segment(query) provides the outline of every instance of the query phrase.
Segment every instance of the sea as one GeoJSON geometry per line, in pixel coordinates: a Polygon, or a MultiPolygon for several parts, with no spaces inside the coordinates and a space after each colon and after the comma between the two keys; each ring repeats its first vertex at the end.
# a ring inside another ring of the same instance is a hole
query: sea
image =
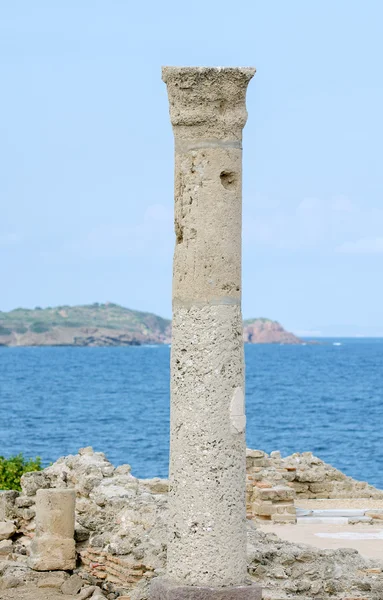
{"type": "MultiPolygon", "coordinates": [[[[139,346],[133,347],[84,348],[64,347],[0,348],[0,455],[7,457],[21,452],[26,457],[40,456],[45,466],[62,456],[76,453],[80,447],[91,446],[97,451],[102,451],[114,465],[129,463],[135,476],[142,477],[166,477],[168,470],[169,436],[169,370],[170,348],[166,346],[139,346]]],[[[317,344],[298,345],[245,345],[246,369],[247,447],[267,451],[280,450],[283,456],[296,452],[310,451],[347,474],[383,489],[383,339],[319,339],[317,344]]]]}

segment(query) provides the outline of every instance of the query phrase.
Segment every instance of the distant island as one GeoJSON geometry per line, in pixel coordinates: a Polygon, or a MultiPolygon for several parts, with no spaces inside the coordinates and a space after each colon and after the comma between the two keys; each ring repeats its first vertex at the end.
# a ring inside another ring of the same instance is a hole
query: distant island
{"type": "MultiPolygon", "coordinates": [[[[81,306],[64,306],[30,309],[18,308],[8,312],[0,312],[0,346],[128,346],[146,344],[169,344],[171,340],[171,321],[153,314],[133,310],[108,302],[103,304],[97,303],[81,306]]],[[[287,332],[278,322],[263,318],[255,318],[244,320],[244,343],[252,343],[301,344],[301,340],[291,333],[287,332]]]]}

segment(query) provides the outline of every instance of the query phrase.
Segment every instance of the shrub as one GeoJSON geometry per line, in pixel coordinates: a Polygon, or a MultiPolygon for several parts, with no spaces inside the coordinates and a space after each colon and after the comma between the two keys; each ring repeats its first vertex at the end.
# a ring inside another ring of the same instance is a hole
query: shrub
{"type": "Polygon", "coordinates": [[[30,325],[30,331],[31,331],[35,333],[44,333],[48,331],[49,331],[49,327],[44,323],[42,322],[35,322],[30,325]]]}
{"type": "Polygon", "coordinates": [[[0,325],[0,335],[8,335],[12,333],[12,332],[9,328],[3,327],[5,326],[0,325]]]}
{"type": "Polygon", "coordinates": [[[22,454],[21,454],[7,458],[0,456],[0,490],[14,490],[21,491],[20,479],[23,474],[29,472],[42,470],[41,461],[40,456],[33,459],[25,460],[22,454]]]}

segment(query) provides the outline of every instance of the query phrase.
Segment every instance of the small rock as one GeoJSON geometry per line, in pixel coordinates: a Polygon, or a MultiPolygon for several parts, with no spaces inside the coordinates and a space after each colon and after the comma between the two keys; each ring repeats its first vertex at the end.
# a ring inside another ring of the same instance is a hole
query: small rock
{"type": "Polygon", "coordinates": [[[91,597],[94,592],[95,591],[97,586],[88,586],[84,588],[83,588],[78,596],[78,600],[85,600],[91,597]]]}
{"type": "Polygon", "coordinates": [[[253,458],[261,458],[265,457],[265,452],[258,450],[246,449],[246,457],[253,458]]]}
{"type": "Polygon", "coordinates": [[[96,589],[91,597],[92,600],[105,600],[106,597],[98,586],[96,589]]]}
{"type": "Polygon", "coordinates": [[[21,476],[21,485],[24,495],[31,496],[35,496],[38,489],[43,488],[50,488],[50,480],[47,474],[43,471],[39,472],[28,472],[21,476]]]}
{"type": "Polygon", "coordinates": [[[13,544],[11,540],[4,540],[0,541],[0,556],[8,555],[12,553],[13,551],[13,544]]]}
{"type": "Polygon", "coordinates": [[[264,480],[265,481],[259,481],[255,483],[255,486],[259,488],[264,489],[273,488],[272,483],[264,480]]]}
{"type": "Polygon", "coordinates": [[[128,464],[118,466],[115,470],[115,474],[118,475],[127,475],[131,473],[131,466],[128,464]]]}
{"type": "Polygon", "coordinates": [[[70,596],[71,595],[76,595],[81,589],[84,585],[84,581],[82,578],[75,574],[70,577],[62,584],[61,589],[62,593],[70,596]]]}
{"type": "Polygon", "coordinates": [[[11,521],[2,521],[4,522],[0,522],[0,541],[9,539],[15,532],[16,528],[13,522],[11,521]]]}
{"type": "Polygon", "coordinates": [[[12,575],[6,575],[1,578],[1,589],[8,589],[18,587],[22,582],[20,579],[12,575]]]}
{"type": "Polygon", "coordinates": [[[78,452],[79,455],[86,455],[86,454],[90,455],[94,453],[93,448],[94,447],[89,446],[88,447],[80,448],[78,452]]]}
{"type": "Polygon", "coordinates": [[[9,519],[14,519],[14,507],[15,499],[19,496],[19,492],[11,490],[4,491],[0,491],[0,521],[5,521],[9,519]]]}
{"type": "Polygon", "coordinates": [[[59,573],[55,574],[51,574],[41,579],[37,582],[37,586],[40,588],[49,588],[60,589],[64,583],[65,577],[66,576],[62,573],[59,573]]]}
{"type": "Polygon", "coordinates": [[[76,523],[75,528],[74,539],[78,542],[86,541],[89,537],[91,532],[87,529],[78,523],[76,523]]]}
{"type": "Polygon", "coordinates": [[[33,505],[35,504],[35,499],[32,497],[25,496],[21,496],[15,499],[15,506],[19,508],[29,508],[33,505]]]}
{"type": "Polygon", "coordinates": [[[270,456],[271,458],[281,460],[281,455],[280,451],[272,451],[270,454],[270,456]]]}

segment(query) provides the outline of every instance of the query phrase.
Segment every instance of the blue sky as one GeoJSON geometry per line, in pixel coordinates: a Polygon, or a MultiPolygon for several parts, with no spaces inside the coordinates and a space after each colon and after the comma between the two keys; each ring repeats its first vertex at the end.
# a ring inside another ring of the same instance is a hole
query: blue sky
{"type": "Polygon", "coordinates": [[[381,74],[383,4],[377,0],[267,1],[241,1],[148,2],[69,0],[64,2],[13,0],[0,6],[0,73],[2,88],[0,99],[0,282],[0,309],[109,301],[167,316],[171,315],[171,269],[173,246],[173,141],[165,87],[160,72],[161,65],[253,65],[258,71],[248,89],[248,121],[244,134],[244,169],[243,316],[268,316],[299,333],[383,335],[383,201],[382,149],[383,131],[383,86],[381,74]]]}

